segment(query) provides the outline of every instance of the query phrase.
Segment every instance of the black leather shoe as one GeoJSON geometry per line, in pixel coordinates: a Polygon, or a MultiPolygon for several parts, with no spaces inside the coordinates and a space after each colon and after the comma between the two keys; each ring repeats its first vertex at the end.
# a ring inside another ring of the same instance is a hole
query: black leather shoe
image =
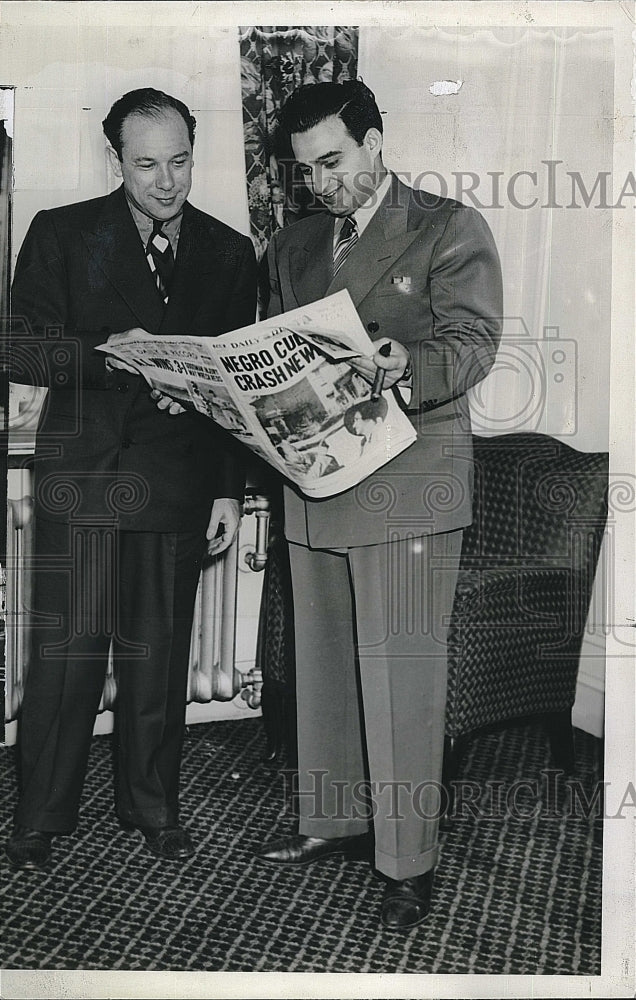
{"type": "Polygon", "coordinates": [[[371,840],[368,834],[326,839],[297,834],[265,845],[255,856],[259,860],[274,864],[300,867],[310,864],[332,855],[343,854],[351,860],[363,860],[371,857],[371,840]]]}
{"type": "Polygon", "coordinates": [[[156,856],[164,860],[173,861],[184,860],[195,854],[195,847],[189,834],[186,830],[180,827],[167,827],[163,828],[140,828],[149,850],[156,856]]]}
{"type": "Polygon", "coordinates": [[[434,868],[422,875],[400,881],[388,879],[381,908],[381,920],[384,927],[397,930],[409,929],[418,925],[427,917],[431,906],[431,899],[434,876],[434,868]]]}
{"type": "Polygon", "coordinates": [[[16,826],[5,847],[6,854],[13,868],[28,870],[45,870],[49,865],[51,858],[51,841],[53,834],[20,826],[16,826]]]}

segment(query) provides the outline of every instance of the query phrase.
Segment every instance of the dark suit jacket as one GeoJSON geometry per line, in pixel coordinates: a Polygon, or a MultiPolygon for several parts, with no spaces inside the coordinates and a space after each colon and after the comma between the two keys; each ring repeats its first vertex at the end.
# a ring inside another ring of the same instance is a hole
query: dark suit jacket
{"type": "Polygon", "coordinates": [[[12,380],[50,387],[36,438],[36,513],[49,519],[112,518],[114,512],[121,528],[158,531],[181,531],[205,527],[215,497],[243,497],[243,467],[231,438],[205,418],[191,412],[174,417],[158,410],[143,379],[124,372],[106,373],[105,356],[92,349],[113,333],[140,327],[154,334],[213,336],[254,323],[256,287],[254,251],[250,239],[185,203],[169,303],[165,310],[146,260],[141,241],[121,187],[109,196],[38,213],[32,223],[19,254],[12,291],[13,336],[12,380]]]}
{"type": "Polygon", "coordinates": [[[331,278],[334,218],[322,212],[276,233],[267,254],[271,295],[268,315],[272,316],[347,288],[371,339],[387,336],[405,344],[412,354],[414,371],[413,390],[407,413],[418,433],[417,442],[355,488],[327,500],[306,500],[290,488],[286,489],[285,510],[287,539],[314,547],[354,546],[458,529],[470,523],[472,515],[472,447],[466,390],[486,376],[493,363],[501,332],[502,288],[498,255],[489,228],[478,212],[457,202],[410,189],[393,176],[391,189],[335,278],[331,278]]]}

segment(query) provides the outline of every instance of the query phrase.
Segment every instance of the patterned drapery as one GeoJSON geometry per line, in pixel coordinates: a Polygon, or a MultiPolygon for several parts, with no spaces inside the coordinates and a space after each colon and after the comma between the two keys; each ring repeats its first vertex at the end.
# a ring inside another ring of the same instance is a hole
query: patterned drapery
{"type": "Polygon", "coordinates": [[[5,367],[6,361],[2,347],[3,329],[9,309],[10,259],[11,255],[10,234],[10,223],[12,164],[12,141],[5,127],[4,121],[0,120],[0,438],[2,442],[0,449],[0,487],[2,498],[0,502],[0,666],[4,661],[3,651],[4,637],[4,575],[3,566],[6,566],[6,501],[7,449],[4,443],[8,417],[8,374],[5,367]]]}
{"type": "Polygon", "coordinates": [[[302,199],[297,191],[292,191],[291,153],[282,147],[276,133],[278,111],[291,92],[303,83],[338,82],[357,78],[358,28],[341,26],[263,27],[240,27],[242,97],[246,172],[251,233],[259,258],[263,254],[273,233],[302,212],[302,199]]]}
{"type": "MultiPolygon", "coordinates": [[[[301,180],[294,185],[293,156],[289,146],[285,147],[277,133],[278,113],[286,98],[303,83],[340,82],[357,78],[358,28],[337,26],[257,27],[240,27],[241,75],[245,157],[251,235],[259,258],[264,254],[272,235],[287,223],[308,212],[306,190],[301,180]]],[[[291,584],[286,542],[282,533],[282,500],[279,483],[272,482],[270,490],[272,524],[260,611],[256,666],[263,675],[262,712],[268,743],[268,754],[272,759],[284,750],[290,768],[296,765],[295,675],[293,629],[289,608],[291,600],[291,584]]]]}
{"type": "Polygon", "coordinates": [[[8,311],[8,301],[10,278],[10,258],[11,254],[10,235],[10,209],[12,169],[12,140],[6,130],[4,121],[0,120],[0,316],[4,317],[8,311]]]}

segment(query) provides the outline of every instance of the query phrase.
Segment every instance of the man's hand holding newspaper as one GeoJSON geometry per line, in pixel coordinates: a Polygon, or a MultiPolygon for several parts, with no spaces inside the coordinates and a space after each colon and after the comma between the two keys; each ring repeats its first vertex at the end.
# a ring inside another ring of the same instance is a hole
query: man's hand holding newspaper
{"type": "Polygon", "coordinates": [[[410,355],[407,349],[400,342],[387,338],[382,338],[374,342],[375,352],[371,358],[360,356],[349,360],[351,367],[370,383],[373,384],[378,369],[384,370],[385,374],[383,380],[383,389],[389,389],[402,380],[409,367],[410,355]]]}
{"type": "MultiPolygon", "coordinates": [[[[125,350],[126,346],[141,338],[151,338],[153,335],[139,327],[119,333],[110,335],[105,346],[113,350],[120,348],[125,350]]],[[[172,415],[177,415],[186,412],[186,408],[169,396],[162,394],[158,389],[153,389],[150,394],[152,399],[160,410],[166,410],[172,415]]],[[[106,358],[106,367],[110,370],[117,369],[126,371],[134,375],[141,375],[140,370],[114,354],[109,354],[106,358]]]]}

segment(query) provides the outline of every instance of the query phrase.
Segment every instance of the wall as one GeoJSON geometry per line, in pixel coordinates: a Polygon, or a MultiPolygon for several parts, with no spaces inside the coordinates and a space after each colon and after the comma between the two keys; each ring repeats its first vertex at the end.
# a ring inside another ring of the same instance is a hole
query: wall
{"type": "Polygon", "coordinates": [[[114,100],[130,89],[151,85],[168,91],[188,104],[197,120],[194,179],[190,201],[241,231],[248,232],[247,198],[245,189],[240,94],[240,74],[237,27],[214,27],[194,15],[177,28],[166,28],[151,8],[165,5],[145,5],[138,25],[110,23],[101,25],[92,5],[54,5],[48,16],[38,3],[32,15],[27,4],[17,4],[15,12],[3,5],[0,51],[3,84],[15,86],[15,190],[13,244],[16,255],[30,221],[38,209],[98,196],[118,185],[107,169],[101,122],[114,100]]]}
{"type": "Polygon", "coordinates": [[[612,210],[598,205],[598,194],[588,209],[579,195],[572,209],[572,173],[578,171],[589,190],[599,170],[612,170],[614,65],[612,32],[608,29],[398,27],[361,30],[359,73],[377,94],[385,119],[386,164],[410,177],[411,186],[448,194],[480,209],[491,227],[501,256],[504,279],[504,336],[497,366],[473,398],[474,425],[478,432],[534,430],[560,436],[581,450],[608,450],[612,210]],[[429,87],[438,82],[462,82],[456,93],[433,96],[429,87]],[[553,359],[556,346],[566,355],[561,361],[553,359]]]}

